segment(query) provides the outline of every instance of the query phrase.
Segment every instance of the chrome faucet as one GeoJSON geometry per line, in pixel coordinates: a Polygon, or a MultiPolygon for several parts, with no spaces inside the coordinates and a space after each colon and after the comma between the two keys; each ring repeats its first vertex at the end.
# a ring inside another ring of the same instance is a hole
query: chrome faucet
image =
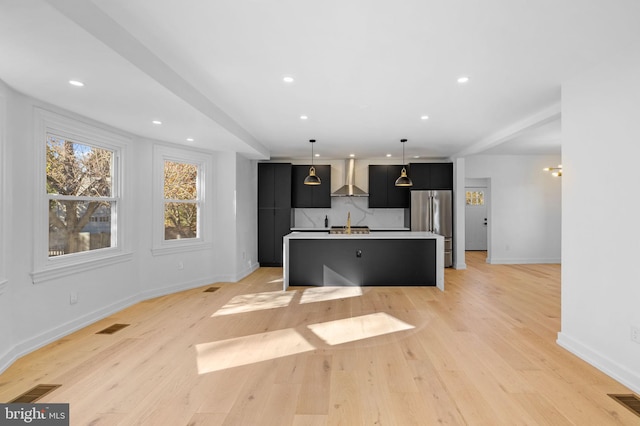
{"type": "Polygon", "coordinates": [[[350,212],[348,212],[347,220],[346,231],[347,234],[351,234],[351,221],[350,212]]]}

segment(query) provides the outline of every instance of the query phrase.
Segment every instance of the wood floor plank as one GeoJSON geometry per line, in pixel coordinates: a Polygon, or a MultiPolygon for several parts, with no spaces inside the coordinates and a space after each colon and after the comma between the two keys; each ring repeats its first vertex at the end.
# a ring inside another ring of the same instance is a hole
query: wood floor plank
{"type": "Polygon", "coordinates": [[[75,424],[116,425],[349,425],[516,425],[636,425],[639,418],[608,397],[606,393],[632,393],[627,388],[563,349],[555,343],[560,326],[560,265],[489,265],[483,252],[469,252],[466,270],[445,270],[446,292],[432,287],[371,287],[343,289],[298,287],[282,292],[282,268],[261,268],[238,283],[214,283],[220,290],[205,294],[207,286],[141,302],[20,358],[0,376],[0,401],[8,401],[39,383],[62,384],[41,401],[70,403],[75,424]],[[112,335],[94,334],[115,322],[131,325],[112,335]]]}

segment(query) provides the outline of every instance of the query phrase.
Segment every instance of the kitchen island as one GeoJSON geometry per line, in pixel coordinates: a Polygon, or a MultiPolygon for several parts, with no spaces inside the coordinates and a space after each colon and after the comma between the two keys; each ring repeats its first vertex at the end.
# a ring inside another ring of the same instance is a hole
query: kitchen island
{"type": "Polygon", "coordinates": [[[440,290],[444,290],[444,237],[428,232],[397,231],[399,232],[375,232],[368,234],[332,234],[321,232],[292,232],[284,237],[283,250],[283,288],[290,286],[437,286],[440,290]]]}

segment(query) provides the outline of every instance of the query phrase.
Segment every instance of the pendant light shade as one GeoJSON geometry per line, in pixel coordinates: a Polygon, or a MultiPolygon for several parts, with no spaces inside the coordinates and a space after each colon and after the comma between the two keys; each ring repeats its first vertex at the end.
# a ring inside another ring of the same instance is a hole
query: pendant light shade
{"type": "Polygon", "coordinates": [[[411,180],[407,175],[406,168],[404,160],[405,155],[404,144],[407,140],[408,139],[401,139],[401,141],[403,149],[403,168],[402,168],[400,177],[395,181],[395,186],[405,187],[409,187],[413,185],[412,181],[411,180]]]}
{"type": "Polygon", "coordinates": [[[309,175],[305,178],[303,183],[306,185],[320,185],[321,183],[321,179],[317,176],[316,175],[315,167],[313,165],[314,152],[313,151],[313,145],[315,142],[314,138],[309,141],[310,142],[312,147],[311,162],[311,166],[309,170],[309,175]]]}

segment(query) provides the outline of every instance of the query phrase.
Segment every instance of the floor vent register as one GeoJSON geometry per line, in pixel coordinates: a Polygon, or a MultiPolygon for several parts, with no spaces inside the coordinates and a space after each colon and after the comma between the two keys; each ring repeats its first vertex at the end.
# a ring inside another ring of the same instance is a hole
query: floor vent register
{"type": "Polygon", "coordinates": [[[97,332],[96,334],[113,334],[119,331],[128,326],[130,325],[128,324],[114,324],[102,330],[97,332]]]}
{"type": "Polygon", "coordinates": [[[33,388],[13,399],[8,403],[32,403],[37,401],[49,393],[61,386],[57,384],[39,384],[33,388]]]}
{"type": "Polygon", "coordinates": [[[628,409],[635,414],[640,417],[640,398],[633,394],[607,394],[612,398],[628,409]]]}

